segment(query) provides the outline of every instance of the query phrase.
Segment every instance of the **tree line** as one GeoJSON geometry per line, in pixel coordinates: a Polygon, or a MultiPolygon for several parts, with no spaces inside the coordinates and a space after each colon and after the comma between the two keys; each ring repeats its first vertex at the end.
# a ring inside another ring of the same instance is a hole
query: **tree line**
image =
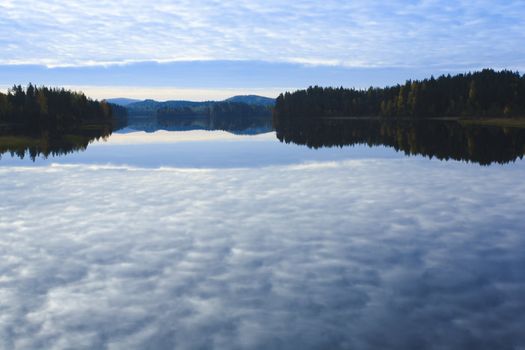
{"type": "Polygon", "coordinates": [[[0,93],[0,125],[9,126],[9,128],[20,129],[26,133],[59,132],[64,132],[77,129],[86,124],[109,123],[126,118],[126,112],[125,108],[102,101],[91,100],[82,93],[71,91],[61,88],[38,87],[30,84],[25,88],[19,85],[13,86],[6,94],[0,93]]]}
{"type": "Polygon", "coordinates": [[[370,88],[365,90],[314,86],[307,89],[281,94],[277,99],[273,114],[275,123],[282,118],[360,117],[402,117],[421,118],[444,117],[525,117],[525,75],[506,70],[498,71],[485,69],[479,72],[454,75],[443,75],[439,77],[421,80],[407,80],[405,84],[382,88],[370,88]]]}

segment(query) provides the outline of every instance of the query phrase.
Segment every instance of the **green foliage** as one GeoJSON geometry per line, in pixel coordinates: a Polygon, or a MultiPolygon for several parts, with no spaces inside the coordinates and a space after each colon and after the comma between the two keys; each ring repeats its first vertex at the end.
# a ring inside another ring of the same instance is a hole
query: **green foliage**
{"type": "Polygon", "coordinates": [[[0,123],[13,126],[22,130],[27,133],[38,134],[45,132],[63,132],[79,128],[82,124],[97,123],[106,123],[112,121],[114,110],[120,115],[125,112],[103,101],[99,102],[87,98],[84,94],[56,88],[39,87],[29,84],[25,90],[20,85],[12,87],[7,94],[0,94],[0,123]]]}
{"type": "Polygon", "coordinates": [[[407,81],[404,85],[382,88],[370,88],[366,90],[335,88],[310,87],[305,90],[282,94],[277,98],[274,113],[274,122],[278,123],[280,118],[358,117],[370,117],[374,116],[423,118],[436,117],[525,117],[525,77],[516,72],[485,69],[480,72],[461,74],[455,76],[445,75],[420,81],[407,81]]]}

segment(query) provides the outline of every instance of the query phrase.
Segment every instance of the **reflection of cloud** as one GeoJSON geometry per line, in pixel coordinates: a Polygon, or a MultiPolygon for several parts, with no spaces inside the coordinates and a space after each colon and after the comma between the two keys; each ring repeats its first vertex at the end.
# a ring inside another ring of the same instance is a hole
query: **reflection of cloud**
{"type": "Polygon", "coordinates": [[[247,348],[444,348],[509,349],[524,345],[525,303],[524,242],[524,184],[515,180],[523,177],[523,165],[485,168],[463,164],[411,159],[399,160],[365,160],[291,167],[283,166],[258,169],[187,170],[78,166],[57,166],[37,168],[0,168],[0,233],[0,347],[5,348],[247,348]]]}
{"type": "Polygon", "coordinates": [[[93,146],[106,146],[126,144],[147,144],[187,142],[216,141],[259,141],[275,140],[275,133],[273,132],[255,135],[235,135],[229,132],[217,130],[212,131],[204,130],[193,130],[176,132],[161,130],[149,133],[143,132],[115,133],[105,142],[94,143],[93,146]]]}
{"type": "Polygon", "coordinates": [[[268,0],[263,3],[245,0],[222,2],[210,0],[181,0],[177,1],[159,0],[154,3],[142,1],[93,1],[73,2],[62,0],[39,1],[20,0],[3,2],[0,6],[0,41],[2,48],[0,59],[1,64],[24,63],[55,65],[76,65],[119,64],[151,60],[159,62],[187,60],[253,60],[299,62],[308,64],[341,65],[356,67],[448,65],[450,61],[468,67],[491,66],[515,67],[522,64],[524,35],[523,31],[525,6],[522,1],[463,1],[449,2],[441,0],[408,2],[400,0],[385,2],[329,0],[321,2],[268,0]]]}

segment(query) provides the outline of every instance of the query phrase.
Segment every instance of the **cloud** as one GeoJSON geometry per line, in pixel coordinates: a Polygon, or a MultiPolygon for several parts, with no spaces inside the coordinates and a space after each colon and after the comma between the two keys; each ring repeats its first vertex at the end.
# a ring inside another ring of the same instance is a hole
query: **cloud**
{"type": "MultiPolygon", "coordinates": [[[[357,68],[353,69],[336,66],[315,66],[304,63],[273,63],[258,61],[187,61],[183,62],[162,63],[146,62],[125,65],[78,67],[60,67],[50,68],[32,65],[0,65],[0,89],[6,89],[16,83],[24,85],[30,82],[37,84],[64,86],[81,90],[95,97],[127,96],[131,97],[165,99],[181,98],[198,99],[219,99],[238,94],[254,94],[277,96],[281,91],[298,89],[311,85],[344,85],[364,88],[398,83],[408,79],[421,78],[452,71],[448,70],[427,68],[421,69],[357,68]]],[[[464,72],[464,69],[458,69],[457,72],[464,72]]]]}
{"type": "Polygon", "coordinates": [[[524,345],[525,304],[524,239],[523,184],[514,180],[523,175],[523,164],[487,168],[456,162],[449,163],[412,158],[408,159],[377,159],[244,169],[154,169],[58,165],[32,168],[0,167],[0,232],[0,348],[15,349],[105,348],[109,349],[160,348],[349,348],[372,349],[443,348],[510,349],[524,345]]]}
{"type": "MultiPolygon", "coordinates": [[[[214,142],[214,144],[219,144],[219,142],[229,141],[238,142],[236,143],[245,141],[252,142],[256,141],[275,142],[276,137],[274,132],[269,132],[261,134],[251,135],[236,135],[226,131],[218,130],[211,131],[207,130],[190,130],[176,133],[164,130],[157,131],[148,133],[143,131],[127,133],[114,133],[107,141],[92,143],[93,147],[101,146],[106,147],[116,145],[133,145],[156,144],[163,144],[167,145],[175,143],[200,142],[207,141],[214,142]]],[[[209,144],[204,145],[209,146],[209,144]]]]}
{"type": "Polygon", "coordinates": [[[244,60],[294,62],[362,67],[459,67],[477,68],[488,66],[517,68],[522,66],[525,19],[521,15],[525,10],[523,1],[457,1],[453,3],[441,0],[376,2],[331,0],[322,2],[300,1],[267,1],[263,3],[246,0],[219,2],[213,0],[177,1],[162,0],[153,2],[135,1],[97,1],[73,2],[62,0],[39,2],[21,0],[3,2],[0,6],[0,44],[3,49],[0,55],[0,64],[17,64],[26,63],[53,66],[101,65],[148,61],[166,62],[196,60],[244,60]]]}
{"type": "Polygon", "coordinates": [[[17,167],[26,166],[78,166],[113,167],[165,169],[175,168],[194,169],[227,168],[247,168],[286,165],[314,167],[321,163],[324,168],[329,160],[333,162],[350,159],[367,159],[402,158],[403,155],[388,147],[370,147],[366,145],[341,148],[324,148],[315,150],[304,146],[276,142],[275,132],[255,135],[234,135],[228,132],[199,130],[173,132],[159,131],[159,125],[137,120],[125,129],[114,133],[109,139],[94,140],[84,152],[73,152],[66,155],[44,157],[39,155],[34,162],[28,154],[22,159],[7,152],[2,156],[0,165],[17,167]],[[134,131],[136,130],[150,130],[146,133],[134,131]]]}

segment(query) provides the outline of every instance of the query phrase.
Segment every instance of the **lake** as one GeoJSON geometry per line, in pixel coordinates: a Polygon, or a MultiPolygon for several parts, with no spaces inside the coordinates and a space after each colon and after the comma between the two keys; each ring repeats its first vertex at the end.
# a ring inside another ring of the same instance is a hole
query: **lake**
{"type": "Polygon", "coordinates": [[[335,120],[297,125],[253,125],[243,130],[219,130],[198,124],[160,125],[139,119],[119,131],[85,131],[81,135],[25,141],[5,137],[0,162],[0,311],[0,348],[196,349],[525,349],[525,194],[524,129],[466,125],[453,121],[401,122],[335,120]]]}

